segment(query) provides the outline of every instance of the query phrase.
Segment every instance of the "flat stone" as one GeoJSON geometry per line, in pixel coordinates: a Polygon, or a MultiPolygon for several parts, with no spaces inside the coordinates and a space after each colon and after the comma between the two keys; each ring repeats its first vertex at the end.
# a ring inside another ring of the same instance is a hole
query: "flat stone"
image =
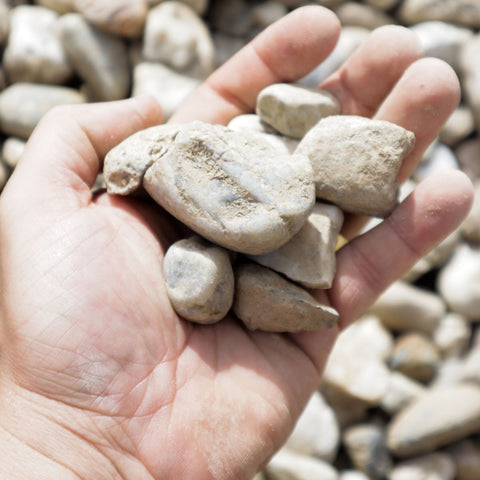
{"type": "Polygon", "coordinates": [[[300,480],[311,479],[334,480],[338,480],[338,473],[331,465],[319,459],[312,457],[295,453],[282,449],[274,455],[266,466],[265,471],[269,480],[300,480]]]}
{"type": "Polygon", "coordinates": [[[340,105],[337,99],[327,91],[310,89],[290,84],[273,84],[263,89],[258,95],[256,105],[256,112],[264,122],[270,125],[284,135],[300,139],[321,119],[330,115],[336,115],[340,113],[340,105]]]}
{"type": "Polygon", "coordinates": [[[148,11],[148,6],[145,0],[118,0],[114,1],[108,0],[73,0],[75,10],[80,13],[90,22],[98,28],[106,32],[111,34],[130,38],[135,37],[139,37],[143,31],[148,11]]]}
{"type": "Polygon", "coordinates": [[[202,236],[226,248],[246,254],[263,254],[274,250],[285,243],[300,230],[314,207],[314,189],[310,162],[307,157],[299,155],[280,156],[268,143],[250,135],[232,131],[225,127],[198,122],[193,122],[182,127],[159,161],[155,161],[145,174],[143,184],[148,193],[162,206],[178,219],[202,236]]]}
{"type": "Polygon", "coordinates": [[[234,276],[228,251],[209,242],[198,236],[193,237],[176,242],[168,249],[164,258],[163,270],[168,296],[176,312],[185,319],[202,324],[214,323],[222,319],[229,311],[233,303],[234,285],[234,276]]]}
{"type": "Polygon", "coordinates": [[[393,463],[386,445],[386,438],[385,429],[380,425],[372,423],[356,424],[348,428],[343,432],[343,442],[354,467],[373,478],[387,478],[393,463]]]}
{"type": "Polygon", "coordinates": [[[160,63],[145,62],[141,62],[134,67],[133,76],[133,87],[132,96],[144,94],[152,95],[158,102],[162,108],[163,120],[166,121],[178,110],[180,106],[199,84],[198,80],[176,72],[170,68],[160,63]]]}
{"type": "Polygon", "coordinates": [[[403,332],[411,330],[430,334],[435,329],[439,322],[446,312],[446,304],[440,296],[430,291],[409,284],[403,281],[397,281],[384,291],[370,308],[370,311],[379,317],[384,326],[392,330],[403,332]]]}
{"type": "Polygon", "coordinates": [[[440,357],[438,350],[432,342],[426,335],[416,332],[410,332],[398,337],[388,360],[388,364],[391,369],[397,370],[414,379],[423,382],[427,382],[431,380],[435,374],[439,365],[440,357]]]}
{"type": "Polygon", "coordinates": [[[389,426],[387,443],[392,453],[399,457],[403,457],[422,454],[447,445],[480,431],[480,387],[467,384],[461,384],[430,391],[410,404],[395,417],[389,426]]]}
{"type": "Polygon", "coordinates": [[[92,101],[111,101],[126,98],[130,92],[130,70],[126,45],[121,39],[97,29],[87,21],[79,14],[70,13],[62,16],[59,22],[59,34],[70,61],[79,75],[86,83],[87,90],[92,101]]]}
{"type": "Polygon", "coordinates": [[[471,327],[470,323],[466,317],[462,315],[454,313],[447,313],[440,321],[433,333],[432,339],[438,350],[443,358],[454,357],[461,357],[467,350],[470,342],[471,334],[471,327]]]}
{"type": "Polygon", "coordinates": [[[187,73],[191,76],[200,79],[206,78],[214,69],[214,50],[213,41],[208,29],[205,24],[192,9],[185,4],[177,1],[166,1],[151,9],[148,14],[143,39],[143,57],[148,61],[163,63],[177,71],[187,73]]]}
{"type": "Polygon", "coordinates": [[[328,462],[333,462],[337,454],[340,440],[340,429],[334,411],[326,401],[321,393],[316,390],[312,395],[297,422],[294,429],[285,445],[286,448],[297,453],[314,456],[328,462]]]}
{"type": "Polygon", "coordinates": [[[447,451],[452,457],[455,464],[456,480],[478,480],[478,475],[480,471],[480,443],[467,439],[450,446],[447,451]]]}
{"type": "Polygon", "coordinates": [[[141,188],[144,175],[149,166],[161,158],[165,153],[179,131],[181,126],[172,124],[162,124],[138,132],[129,137],[109,151],[105,157],[103,170],[107,191],[112,194],[125,195],[131,194],[141,188]]]}
{"type": "Polygon", "coordinates": [[[464,238],[468,241],[472,243],[480,243],[480,179],[474,182],[475,194],[473,204],[471,209],[468,215],[464,221],[461,226],[461,231],[464,238]]]}
{"type": "Polygon", "coordinates": [[[380,405],[382,409],[391,415],[403,409],[410,403],[418,398],[426,392],[425,386],[400,372],[393,371],[390,376],[388,387],[385,395],[381,400],[380,405]]]}
{"type": "Polygon", "coordinates": [[[452,457],[445,453],[438,452],[426,455],[410,460],[399,462],[391,472],[388,480],[451,480],[458,479],[455,474],[456,470],[452,457]]]}
{"type": "Polygon", "coordinates": [[[12,169],[14,169],[23,153],[26,144],[25,140],[15,137],[8,137],[4,142],[2,146],[2,158],[5,164],[12,169]]]}
{"type": "Polygon", "coordinates": [[[241,264],[235,267],[235,295],[233,310],[236,315],[249,329],[276,332],[288,332],[311,331],[326,327],[331,328],[338,320],[338,314],[333,308],[321,304],[317,301],[302,288],[288,281],[276,273],[264,267],[251,263],[249,264],[241,264]]]}
{"type": "Polygon", "coordinates": [[[61,43],[56,34],[56,28],[59,16],[51,10],[40,6],[25,5],[12,9],[10,16],[10,31],[7,45],[3,57],[3,61],[6,73],[10,82],[30,82],[62,85],[70,78],[73,72],[61,43]]]}
{"type": "Polygon", "coordinates": [[[0,94],[0,129],[4,134],[16,136],[27,139],[43,115],[55,106],[66,104],[77,104],[85,102],[85,97],[76,90],[68,87],[45,85],[29,83],[16,83],[3,90],[0,94]]]}
{"type": "Polygon", "coordinates": [[[310,158],[313,167],[317,198],[327,200],[337,205],[345,211],[355,213],[384,217],[391,213],[396,204],[398,191],[397,175],[403,160],[414,147],[414,134],[392,123],[355,116],[333,115],[320,120],[304,137],[295,151],[310,158]]]}
{"type": "Polygon", "coordinates": [[[307,221],[299,232],[288,242],[275,251],[262,255],[249,257],[254,261],[270,268],[307,287],[327,289],[331,287],[336,270],[336,262],[335,249],[338,236],[343,223],[343,213],[337,206],[317,202],[307,221]]]}
{"type": "Polygon", "coordinates": [[[397,14],[400,21],[407,24],[413,24],[425,21],[434,21],[434,20],[453,23],[470,27],[480,27],[480,6],[477,0],[444,0],[440,2],[429,0],[404,0],[401,5],[397,14]]]}
{"type": "Polygon", "coordinates": [[[453,255],[448,262],[441,270],[437,282],[437,287],[442,296],[452,311],[463,315],[472,320],[480,320],[480,247],[463,243],[457,247],[453,255]]]}

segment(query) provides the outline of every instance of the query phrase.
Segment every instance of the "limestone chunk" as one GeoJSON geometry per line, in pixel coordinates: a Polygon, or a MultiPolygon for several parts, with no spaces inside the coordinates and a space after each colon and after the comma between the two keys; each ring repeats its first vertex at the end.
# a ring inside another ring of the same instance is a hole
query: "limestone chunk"
{"type": "Polygon", "coordinates": [[[168,296],[176,312],[185,319],[198,323],[205,324],[215,323],[223,318],[229,311],[233,301],[234,287],[234,275],[230,260],[229,252],[222,248],[212,244],[198,236],[193,237],[176,242],[167,250],[164,260],[163,269],[168,296]]]}
{"type": "Polygon", "coordinates": [[[236,315],[249,329],[276,332],[294,332],[315,330],[326,327],[331,327],[338,321],[338,314],[333,308],[321,304],[317,301],[302,288],[288,281],[276,273],[264,267],[252,263],[235,266],[235,294],[233,310],[236,315]]]}
{"type": "Polygon", "coordinates": [[[273,252],[258,256],[251,256],[250,258],[260,264],[268,267],[307,287],[327,289],[331,287],[336,270],[336,264],[335,249],[337,238],[343,223],[343,213],[337,206],[317,202],[307,221],[300,231],[288,242],[273,252]]]}
{"type": "Polygon", "coordinates": [[[246,254],[262,254],[277,249],[300,230],[314,207],[314,190],[310,163],[306,157],[299,155],[278,156],[276,151],[268,143],[250,135],[232,131],[225,127],[198,122],[194,122],[183,126],[163,155],[148,168],[144,176],[143,185],[147,191],[157,202],[178,219],[202,236],[226,248],[246,254]]]}
{"type": "Polygon", "coordinates": [[[390,122],[355,116],[339,115],[332,115],[321,120],[307,133],[298,146],[296,153],[307,155],[312,162],[317,198],[332,202],[347,212],[383,217],[387,216],[395,207],[398,191],[397,175],[403,160],[414,147],[414,134],[390,122]]]}
{"type": "Polygon", "coordinates": [[[282,134],[295,138],[301,138],[321,119],[329,115],[336,115],[340,113],[340,105],[337,99],[327,91],[310,89],[289,84],[273,84],[263,89],[258,96],[256,106],[256,112],[264,122],[270,125],[282,134]]]}

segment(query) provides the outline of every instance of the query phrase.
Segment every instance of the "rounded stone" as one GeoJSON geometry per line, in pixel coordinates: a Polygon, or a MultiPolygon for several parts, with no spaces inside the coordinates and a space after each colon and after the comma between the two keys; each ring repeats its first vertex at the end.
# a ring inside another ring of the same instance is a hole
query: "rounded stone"
{"type": "Polygon", "coordinates": [[[198,323],[205,324],[215,323],[223,318],[229,311],[233,301],[234,287],[234,275],[230,260],[229,252],[222,248],[212,244],[198,236],[193,237],[176,242],[168,249],[164,258],[163,270],[168,296],[176,312],[185,319],[198,323]]]}

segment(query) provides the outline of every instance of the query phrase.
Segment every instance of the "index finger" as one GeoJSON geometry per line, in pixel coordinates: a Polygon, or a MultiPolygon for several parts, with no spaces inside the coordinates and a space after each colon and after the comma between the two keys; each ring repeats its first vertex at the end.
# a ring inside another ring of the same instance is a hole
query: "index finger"
{"type": "Polygon", "coordinates": [[[253,111],[258,93],[265,87],[273,83],[292,82],[304,76],[324,60],[334,48],[340,33],[340,24],[333,12],[321,6],[308,6],[295,10],[265,30],[209,77],[180,108],[171,118],[170,122],[183,123],[195,120],[201,120],[212,123],[226,124],[234,116],[253,111]]]}

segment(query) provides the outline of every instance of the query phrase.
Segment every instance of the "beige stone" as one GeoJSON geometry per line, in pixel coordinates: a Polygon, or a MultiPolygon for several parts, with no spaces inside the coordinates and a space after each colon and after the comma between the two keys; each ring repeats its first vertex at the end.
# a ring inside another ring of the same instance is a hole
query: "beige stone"
{"type": "Polygon", "coordinates": [[[433,340],[443,358],[452,357],[461,357],[467,350],[469,345],[471,334],[471,327],[470,323],[466,317],[462,315],[453,313],[447,313],[440,321],[433,333],[433,340]]]}
{"type": "Polygon", "coordinates": [[[480,444],[476,441],[467,439],[457,443],[448,448],[447,452],[451,455],[455,464],[456,476],[456,480],[478,480],[480,469],[480,444]]]}
{"type": "Polygon", "coordinates": [[[426,455],[410,460],[399,462],[390,473],[389,480],[451,480],[458,479],[455,475],[455,465],[451,456],[445,453],[436,452],[431,454],[426,455]]]}
{"type": "Polygon", "coordinates": [[[25,146],[25,140],[15,137],[8,137],[4,142],[2,146],[2,158],[5,164],[12,169],[14,169],[23,153],[25,146]]]}
{"type": "Polygon", "coordinates": [[[475,243],[480,243],[480,180],[477,180],[474,184],[475,192],[474,201],[471,209],[467,217],[461,226],[461,231],[465,239],[470,242],[475,243]]]}
{"type": "Polygon", "coordinates": [[[395,23],[395,20],[389,15],[375,7],[361,3],[357,3],[352,1],[344,2],[334,11],[343,25],[358,26],[372,30],[379,27],[395,23]]]}
{"type": "Polygon", "coordinates": [[[400,372],[393,371],[390,376],[387,390],[384,396],[381,400],[380,405],[383,410],[392,415],[406,407],[410,403],[425,393],[426,389],[420,382],[416,381],[400,372]]]}
{"type": "Polygon", "coordinates": [[[445,144],[451,146],[455,146],[474,132],[475,128],[475,119],[472,110],[467,105],[463,104],[456,108],[442,128],[439,135],[439,140],[445,144]]]}

